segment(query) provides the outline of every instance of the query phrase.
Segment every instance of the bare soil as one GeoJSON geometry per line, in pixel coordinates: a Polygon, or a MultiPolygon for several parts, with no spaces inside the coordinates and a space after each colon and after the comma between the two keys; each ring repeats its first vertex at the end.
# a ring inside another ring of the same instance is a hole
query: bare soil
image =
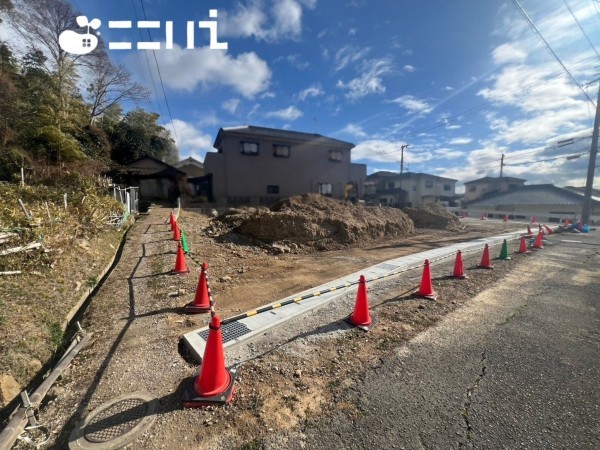
{"type": "MultiPolygon", "coordinates": [[[[183,380],[194,376],[198,366],[180,356],[178,343],[182,334],[207,324],[207,315],[185,316],[181,307],[192,300],[198,279],[199,264],[205,261],[209,264],[210,284],[221,317],[226,317],[273,301],[388,259],[453,243],[523,228],[520,224],[468,220],[460,231],[418,230],[413,235],[371,241],[366,245],[347,246],[340,250],[307,253],[300,248],[276,256],[267,248],[250,244],[234,236],[229,242],[208,236],[210,218],[192,211],[183,211],[179,220],[193,251],[186,260],[191,272],[188,276],[174,276],[167,274],[174,266],[176,245],[166,223],[169,209],[155,208],[134,224],[129,233],[120,263],[96,295],[82,322],[84,328],[94,334],[94,343],[80,354],[49,395],[41,411],[43,421],[52,431],[51,441],[43,448],[66,448],[71,430],[93,409],[121,394],[145,391],[159,399],[159,414],[153,427],[127,448],[259,448],[270,445],[277,449],[277,439],[290,439],[302,447],[302,429],[306,424],[335,409],[341,409],[351,416],[359,413],[355,405],[336,401],[343,389],[350,389],[364,371],[392,352],[400,351],[404,342],[463,304],[531,256],[518,255],[514,260],[500,262],[494,271],[475,269],[480,255],[467,256],[464,264],[473,271],[471,279],[456,282],[438,274],[451,272],[451,262],[439,265],[434,283],[442,294],[436,303],[411,297],[421,274],[400,277],[370,290],[370,303],[381,322],[367,334],[343,326],[339,320],[320,313],[308,320],[286,326],[285,332],[272,334],[251,344],[240,370],[234,402],[226,407],[211,409],[182,409],[180,398],[183,380]]],[[[353,293],[343,301],[351,305],[353,293]]]]}

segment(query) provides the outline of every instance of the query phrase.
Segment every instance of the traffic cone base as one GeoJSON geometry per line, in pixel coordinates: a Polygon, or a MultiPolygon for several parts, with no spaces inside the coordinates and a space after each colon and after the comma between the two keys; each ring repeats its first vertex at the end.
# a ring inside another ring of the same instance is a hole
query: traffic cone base
{"type": "Polygon", "coordinates": [[[345,322],[352,326],[362,330],[366,332],[367,331],[371,330],[374,326],[378,324],[378,320],[375,314],[371,313],[370,314],[370,318],[371,320],[369,324],[364,325],[358,324],[353,321],[353,314],[344,319],[345,322]]]}
{"type": "Polygon", "coordinates": [[[208,265],[204,262],[202,265],[194,299],[193,301],[187,304],[184,308],[184,312],[190,314],[206,313],[210,311],[210,297],[207,276],[208,265]]]}
{"type": "Polygon", "coordinates": [[[200,306],[195,303],[193,301],[187,304],[186,304],[184,308],[184,312],[188,314],[197,314],[208,313],[210,310],[210,306],[200,306]]]}
{"type": "Polygon", "coordinates": [[[227,377],[227,386],[224,391],[216,395],[210,396],[199,396],[194,390],[194,382],[196,378],[192,377],[186,380],[186,388],[183,393],[182,403],[184,408],[195,408],[213,406],[218,406],[230,403],[232,401],[235,391],[235,383],[237,376],[237,368],[232,368],[226,371],[227,377]]]}

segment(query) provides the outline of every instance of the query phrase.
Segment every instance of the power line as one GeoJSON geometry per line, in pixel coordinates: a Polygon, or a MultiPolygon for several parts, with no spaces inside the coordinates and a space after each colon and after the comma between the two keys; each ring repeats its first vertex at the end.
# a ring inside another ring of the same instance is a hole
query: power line
{"type": "MultiPolygon", "coordinates": [[[[175,142],[179,148],[177,132],[174,125],[174,121],[171,112],[170,106],[167,97],[160,69],[155,50],[152,50],[161,86],[165,102],[171,123],[174,134],[175,142]]],[[[148,21],[147,17],[144,2],[144,0],[140,0],[145,20],[148,21]]],[[[150,40],[152,40],[150,30],[151,29],[147,29],[148,36],[150,40]]]]}
{"type": "Polygon", "coordinates": [[[514,4],[532,28],[548,49],[563,69],[568,75],[573,82],[581,91],[588,100],[595,106],[596,106],[592,99],[588,95],[582,87],[576,80],[561,60],[548,43],[532,21],[528,14],[524,10],[520,4],[518,0],[512,0],[514,4]]]}
{"type": "Polygon", "coordinates": [[[582,33],[593,50],[598,57],[600,59],[600,55],[596,49],[594,45],[587,34],[582,27],[571,8],[569,6],[567,2],[567,0],[563,0],[564,3],[582,33]]]}

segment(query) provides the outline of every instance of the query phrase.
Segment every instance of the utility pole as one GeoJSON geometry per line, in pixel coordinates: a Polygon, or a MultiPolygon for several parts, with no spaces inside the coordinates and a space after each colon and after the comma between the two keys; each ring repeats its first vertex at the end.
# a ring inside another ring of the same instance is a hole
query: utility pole
{"type": "Polygon", "coordinates": [[[400,174],[403,174],[404,164],[404,149],[409,147],[409,144],[404,144],[406,145],[401,145],[401,155],[400,170],[400,174]]]}
{"type": "Polygon", "coordinates": [[[591,206],[591,200],[594,177],[595,172],[596,158],[598,150],[598,144],[600,124],[600,84],[599,82],[598,98],[596,104],[596,111],[590,153],[585,191],[581,216],[582,224],[590,224],[591,206]]]}
{"type": "Polygon", "coordinates": [[[504,162],[505,155],[503,153],[501,157],[500,174],[500,178],[504,177],[503,176],[503,172],[504,162]]]}

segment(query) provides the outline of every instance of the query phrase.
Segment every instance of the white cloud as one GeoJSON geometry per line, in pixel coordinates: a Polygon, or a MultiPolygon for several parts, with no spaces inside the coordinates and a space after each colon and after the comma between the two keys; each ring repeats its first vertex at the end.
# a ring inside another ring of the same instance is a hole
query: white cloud
{"type": "MultiPolygon", "coordinates": [[[[401,146],[405,143],[392,141],[372,139],[360,142],[352,151],[352,160],[367,159],[375,162],[390,163],[399,163],[401,154],[401,146]]],[[[416,164],[429,161],[433,158],[433,154],[429,151],[413,152],[409,150],[404,151],[404,160],[405,164],[416,164]]]]}
{"type": "Polygon", "coordinates": [[[236,9],[232,12],[225,12],[220,15],[219,24],[219,32],[220,36],[243,37],[248,37],[252,36],[259,40],[271,42],[289,39],[295,40],[299,38],[302,32],[302,26],[303,6],[312,10],[316,5],[316,0],[273,0],[266,5],[263,0],[250,0],[246,4],[238,3],[236,9]]]}
{"type": "Polygon", "coordinates": [[[445,128],[449,130],[460,129],[461,127],[461,125],[455,124],[447,124],[445,128]]]}
{"type": "Polygon", "coordinates": [[[356,35],[357,31],[357,29],[355,28],[350,28],[348,31],[348,35],[351,36],[352,36],[356,35]]]}
{"type": "Polygon", "coordinates": [[[405,95],[390,101],[399,105],[400,105],[411,113],[425,114],[432,111],[432,106],[428,104],[425,100],[419,99],[411,95],[405,95]]]}
{"type": "MultiPolygon", "coordinates": [[[[213,137],[203,132],[190,123],[179,119],[174,119],[173,124],[177,133],[178,141],[178,146],[181,160],[191,155],[202,162],[207,151],[213,150],[213,137]]],[[[164,125],[167,129],[171,128],[169,124],[164,125]]]]}
{"type": "Polygon", "coordinates": [[[156,52],[165,85],[173,89],[193,92],[199,84],[204,87],[218,85],[228,86],[245,97],[250,98],[264,91],[268,88],[272,74],[266,62],[262,60],[253,52],[241,54],[234,58],[225,51],[211,50],[208,46],[192,50],[184,49],[177,45],[171,50],[164,50],[156,52]]]}
{"type": "Polygon", "coordinates": [[[454,88],[450,86],[446,86],[445,85],[444,90],[449,91],[454,91],[454,88]]]}
{"type": "Polygon", "coordinates": [[[316,83],[318,84],[314,84],[298,93],[298,97],[301,101],[305,101],[307,99],[312,97],[316,97],[324,95],[325,92],[323,90],[320,84],[316,83]]]}
{"type": "Polygon", "coordinates": [[[414,66],[410,65],[405,65],[403,68],[404,71],[408,73],[411,73],[415,71],[417,69],[414,66]]]}
{"type": "Polygon", "coordinates": [[[337,72],[345,68],[358,62],[362,62],[370,50],[369,48],[357,49],[359,48],[349,45],[343,47],[337,51],[334,58],[335,70],[337,72]]]}
{"type": "Polygon", "coordinates": [[[222,108],[232,114],[235,114],[240,104],[240,99],[236,98],[232,98],[232,99],[227,100],[222,103],[222,108]]]}
{"type": "Polygon", "coordinates": [[[303,112],[293,106],[289,106],[289,107],[281,110],[275,111],[270,112],[266,113],[266,117],[271,118],[277,118],[285,120],[293,121],[303,116],[303,112]]]}
{"type": "Polygon", "coordinates": [[[449,141],[449,144],[452,145],[465,145],[470,143],[474,141],[473,140],[472,138],[462,137],[458,137],[460,138],[454,138],[449,141]]]}
{"type": "Polygon", "coordinates": [[[360,125],[358,125],[350,123],[338,132],[350,135],[359,138],[363,138],[367,137],[367,134],[360,125]]]}
{"type": "Polygon", "coordinates": [[[347,90],[346,97],[352,100],[356,100],[371,94],[379,94],[383,93],[387,90],[383,84],[382,76],[391,71],[391,61],[386,58],[376,60],[368,60],[363,65],[363,71],[360,76],[345,83],[339,80],[336,87],[347,90]]]}
{"type": "Polygon", "coordinates": [[[433,151],[434,155],[436,158],[445,159],[454,159],[463,157],[465,154],[465,152],[446,148],[440,148],[442,149],[437,149],[433,151]]]}
{"type": "Polygon", "coordinates": [[[524,62],[527,57],[527,52],[516,44],[514,43],[506,43],[501,45],[500,45],[493,50],[492,55],[495,64],[500,65],[510,63],[520,63],[524,62]]]}

